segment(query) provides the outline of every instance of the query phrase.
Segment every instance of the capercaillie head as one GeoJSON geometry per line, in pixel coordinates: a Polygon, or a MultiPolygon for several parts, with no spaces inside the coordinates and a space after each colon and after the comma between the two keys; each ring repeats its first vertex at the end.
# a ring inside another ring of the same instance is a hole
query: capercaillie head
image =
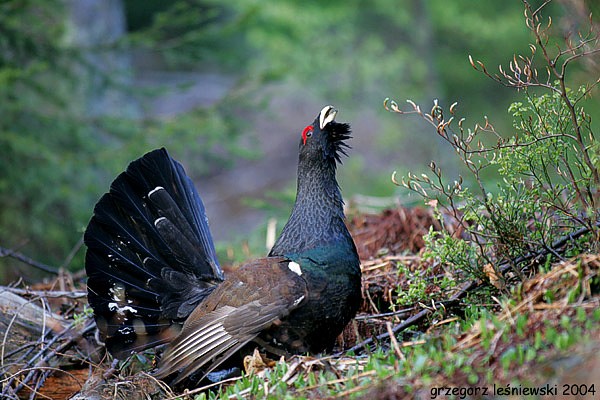
{"type": "Polygon", "coordinates": [[[314,168],[314,164],[322,164],[335,167],[337,161],[341,163],[341,155],[347,156],[346,150],[350,146],[345,142],[351,138],[349,124],[336,122],[335,118],[338,112],[333,106],[329,105],[323,108],[312,124],[307,126],[303,129],[299,146],[299,160],[300,164],[307,163],[314,168]]]}

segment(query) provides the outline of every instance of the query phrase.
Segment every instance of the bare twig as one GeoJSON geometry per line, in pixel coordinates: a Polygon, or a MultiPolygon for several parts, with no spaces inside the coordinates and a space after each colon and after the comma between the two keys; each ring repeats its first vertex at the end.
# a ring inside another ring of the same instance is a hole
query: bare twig
{"type": "Polygon", "coordinates": [[[393,312],[381,313],[377,314],[359,315],[354,318],[358,321],[363,320],[368,320],[382,318],[390,317],[395,316],[399,316],[407,314],[415,310],[414,306],[409,308],[407,308],[400,310],[398,310],[393,312]]]}
{"type": "Polygon", "coordinates": [[[195,394],[204,392],[208,389],[220,386],[226,383],[231,383],[242,379],[244,377],[240,376],[241,377],[235,377],[226,379],[218,382],[212,383],[202,387],[191,390],[186,390],[183,394],[174,395],[165,399],[166,400],[172,400],[181,398],[183,396],[187,396],[195,394]]]}
{"type": "Polygon", "coordinates": [[[40,262],[34,260],[20,253],[13,250],[0,247],[0,257],[8,257],[16,259],[26,264],[48,273],[55,274],[59,274],[59,269],[40,262]]]}
{"type": "Polygon", "coordinates": [[[73,247],[61,265],[61,268],[66,268],[68,267],[75,256],[84,244],[83,237],[82,235],[73,247]]]}
{"type": "MultiPolygon", "coordinates": [[[[27,384],[32,381],[38,371],[46,366],[50,359],[54,357],[60,356],[67,350],[77,343],[77,340],[96,329],[96,325],[92,323],[84,329],[76,334],[73,334],[70,329],[66,329],[48,342],[45,349],[41,351],[30,359],[27,365],[31,370],[23,380],[16,386],[15,391],[17,393],[27,384]],[[47,350],[51,345],[68,334],[72,336],[57,348],[52,350],[47,350]],[[37,358],[41,358],[34,366],[33,363],[37,358]]],[[[14,377],[9,381],[8,385],[11,386],[15,378],[14,377]]]]}
{"type": "Polygon", "coordinates": [[[42,291],[9,287],[4,286],[0,286],[0,291],[6,291],[11,292],[15,294],[27,296],[33,296],[43,298],[55,298],[64,297],[74,299],[85,298],[88,294],[84,291],[42,291]]]}

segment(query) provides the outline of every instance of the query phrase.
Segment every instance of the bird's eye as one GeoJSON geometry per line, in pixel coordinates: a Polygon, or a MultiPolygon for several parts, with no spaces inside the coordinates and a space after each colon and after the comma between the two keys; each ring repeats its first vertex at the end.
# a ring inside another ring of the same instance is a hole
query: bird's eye
{"type": "Polygon", "coordinates": [[[303,144],[306,145],[306,142],[308,138],[312,136],[313,129],[312,125],[308,125],[310,126],[305,127],[302,133],[303,144]]]}

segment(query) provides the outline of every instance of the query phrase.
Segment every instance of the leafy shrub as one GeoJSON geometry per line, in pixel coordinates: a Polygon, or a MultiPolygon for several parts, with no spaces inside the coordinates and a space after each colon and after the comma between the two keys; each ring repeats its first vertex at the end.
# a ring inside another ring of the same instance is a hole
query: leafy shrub
{"type": "Polygon", "coordinates": [[[522,92],[523,100],[512,104],[509,109],[514,121],[513,132],[507,136],[498,133],[488,119],[472,128],[465,127],[465,119],[458,117],[456,103],[449,107],[450,118],[445,117],[446,112],[435,100],[430,112],[423,112],[419,106],[409,100],[412,110],[402,111],[397,103],[389,99],[384,102],[386,109],[401,114],[417,114],[435,128],[437,134],[447,142],[458,157],[468,174],[469,187],[462,176],[451,182],[434,161],[430,165],[432,175],[417,175],[409,173],[399,184],[417,193],[436,209],[442,225],[448,216],[460,227],[451,234],[448,230],[431,233],[428,240],[430,255],[460,271],[470,272],[470,277],[493,276],[510,268],[519,276],[532,261],[543,263],[549,257],[558,259],[582,252],[600,251],[600,178],[599,145],[592,128],[592,119],[583,107],[600,80],[591,81],[572,91],[567,85],[567,76],[573,69],[574,62],[598,54],[598,33],[591,29],[588,33],[569,36],[561,46],[551,41],[552,20],[542,21],[544,6],[535,9],[525,1],[525,21],[535,40],[530,46],[530,55],[516,55],[509,63],[508,72],[501,65],[497,74],[490,73],[483,62],[469,59],[474,68],[498,83],[522,92]],[[490,177],[495,177],[497,184],[494,189],[490,189],[490,177]]]}

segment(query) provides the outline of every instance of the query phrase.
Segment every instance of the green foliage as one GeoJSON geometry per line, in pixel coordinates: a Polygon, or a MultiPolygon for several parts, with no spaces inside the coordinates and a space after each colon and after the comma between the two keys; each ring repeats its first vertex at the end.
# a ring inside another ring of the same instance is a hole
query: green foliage
{"type": "MultiPolygon", "coordinates": [[[[89,219],[95,202],[108,188],[110,180],[126,167],[127,163],[155,147],[167,146],[178,159],[194,159],[187,171],[196,176],[230,166],[236,158],[253,156],[252,150],[238,144],[244,126],[227,105],[231,97],[211,107],[191,111],[177,119],[143,118],[139,110],[142,98],[160,93],[135,88],[128,76],[132,73],[113,60],[122,56],[122,50],[136,43],[136,35],[122,37],[119,41],[107,43],[79,43],[80,33],[72,25],[66,3],[56,0],[42,2],[14,0],[0,4],[0,99],[0,150],[0,247],[16,249],[49,264],[61,265],[70,250],[78,245],[85,225],[89,219]],[[112,110],[97,110],[101,102],[116,102],[112,110]]],[[[187,49],[197,47],[209,39],[210,21],[205,25],[186,19],[167,21],[159,18],[155,31],[161,31],[170,25],[169,39],[175,41],[182,37],[187,49]],[[196,29],[194,35],[185,35],[191,29],[196,29]]],[[[149,34],[144,40],[145,46],[157,45],[162,36],[149,34]]],[[[190,52],[185,60],[174,60],[172,65],[199,59],[200,54],[190,52]]],[[[76,269],[82,266],[82,252],[71,263],[76,269]]],[[[0,266],[14,266],[8,258],[1,258],[0,266]]],[[[4,274],[4,279],[16,278],[12,276],[4,274]]]]}
{"type": "Polygon", "coordinates": [[[14,2],[3,2],[0,8],[0,28],[3,38],[0,44],[0,130],[0,146],[2,153],[0,160],[0,241],[4,247],[19,247],[30,241],[36,242],[37,254],[45,254],[44,260],[65,256],[69,248],[74,245],[81,225],[84,199],[79,194],[85,192],[93,177],[78,167],[86,163],[91,144],[86,138],[86,130],[74,121],[69,111],[68,90],[74,89],[76,82],[60,78],[69,72],[68,50],[61,47],[60,38],[65,30],[60,18],[64,10],[61,2],[14,2]],[[73,210],[78,210],[77,218],[73,218],[73,210]]]}
{"type": "Polygon", "coordinates": [[[475,276],[482,271],[473,267],[478,262],[478,254],[475,248],[466,241],[462,239],[454,237],[443,232],[431,230],[424,238],[426,250],[423,256],[429,258],[434,258],[438,260],[444,265],[451,267],[456,267],[463,268],[475,276]]]}
{"type": "Polygon", "coordinates": [[[433,267],[430,266],[421,270],[421,274],[417,276],[404,264],[398,262],[397,267],[398,273],[406,278],[402,280],[407,284],[397,288],[397,292],[396,303],[400,306],[407,306],[415,304],[419,302],[429,305],[431,301],[439,299],[440,293],[447,293],[455,287],[456,283],[452,278],[450,272],[439,277],[433,273],[433,267]],[[436,287],[435,291],[427,290],[431,287],[436,287]]]}
{"type": "Polygon", "coordinates": [[[75,327],[80,327],[89,319],[93,317],[93,309],[89,306],[86,304],[84,304],[82,313],[74,313],[73,318],[73,323],[75,327]]]}
{"type": "Polygon", "coordinates": [[[508,265],[520,274],[519,263],[535,259],[542,263],[563,255],[568,257],[583,252],[593,252],[599,250],[600,212],[600,166],[597,161],[598,142],[594,135],[591,118],[584,107],[590,100],[591,92],[598,82],[594,81],[583,85],[573,92],[565,85],[572,62],[595,54],[599,50],[587,47],[597,43],[598,34],[592,31],[586,36],[582,35],[555,50],[549,50],[550,25],[540,25],[542,9],[533,10],[526,1],[526,22],[537,42],[530,47],[531,55],[514,57],[509,66],[510,74],[500,67],[500,74],[491,75],[482,62],[472,62],[473,67],[500,84],[520,90],[525,98],[508,107],[513,120],[513,132],[508,135],[500,135],[488,120],[471,128],[464,128],[464,119],[456,115],[456,103],[449,108],[451,117],[446,119],[442,108],[436,100],[430,112],[425,113],[411,101],[414,110],[402,111],[395,102],[386,100],[386,106],[393,111],[403,114],[416,114],[424,118],[451,147],[470,176],[471,187],[467,187],[462,176],[450,183],[434,161],[430,165],[433,176],[409,174],[402,181],[402,185],[424,197],[427,203],[436,206],[441,222],[448,215],[466,234],[460,238],[445,231],[431,233],[427,239],[428,255],[459,271],[467,272],[468,279],[485,277],[491,273],[483,267],[492,265],[497,273],[508,265]],[[533,62],[535,53],[542,54],[546,71],[558,79],[544,79],[533,62]],[[487,179],[493,173],[498,183],[492,190],[487,179]]]}

